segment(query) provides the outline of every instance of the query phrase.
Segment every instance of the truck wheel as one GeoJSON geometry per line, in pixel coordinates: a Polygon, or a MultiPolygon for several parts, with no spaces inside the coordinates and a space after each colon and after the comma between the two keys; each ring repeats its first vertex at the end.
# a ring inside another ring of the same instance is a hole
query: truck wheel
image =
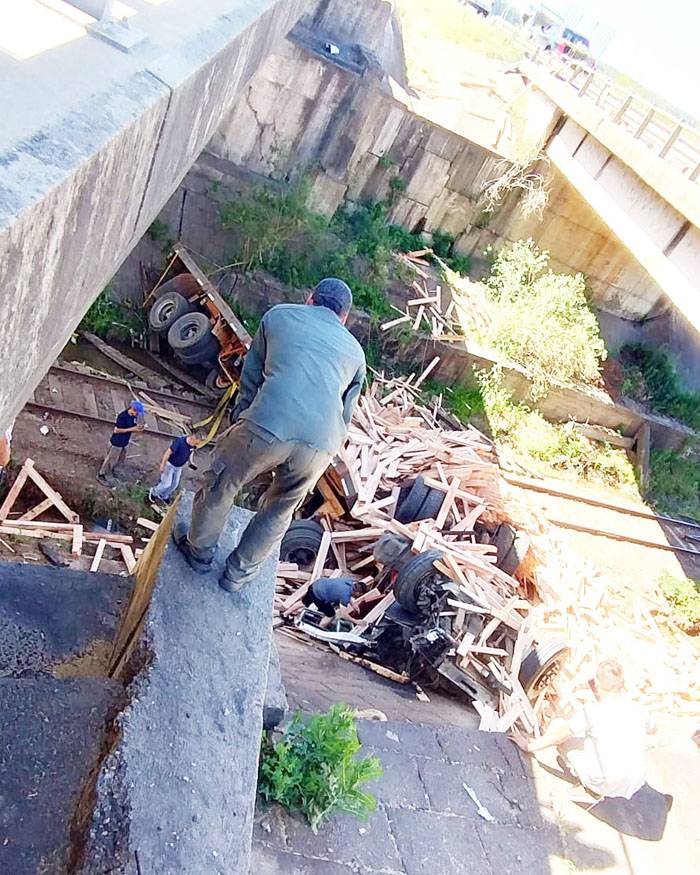
{"type": "Polygon", "coordinates": [[[202,352],[211,346],[212,341],[217,342],[212,333],[210,319],[205,313],[197,312],[191,312],[179,317],[171,326],[167,334],[168,343],[175,352],[184,354],[188,356],[202,352]]]}
{"type": "Polygon", "coordinates": [[[221,386],[220,381],[220,372],[218,368],[214,367],[209,372],[205,380],[205,386],[221,397],[225,393],[228,388],[228,382],[221,386]]]}
{"type": "Polygon", "coordinates": [[[420,588],[431,580],[441,575],[434,566],[434,562],[442,557],[442,552],[438,550],[430,550],[419,554],[403,564],[394,583],[393,592],[395,599],[403,608],[412,613],[418,614],[422,611],[418,600],[420,588]]]}
{"type": "Polygon", "coordinates": [[[560,667],[568,656],[569,648],[565,643],[556,638],[538,645],[526,655],[521,665],[518,678],[526,694],[537,694],[558,672],[560,667]]]}
{"type": "Polygon", "coordinates": [[[526,532],[517,530],[508,523],[502,523],[498,528],[493,539],[493,543],[497,549],[497,567],[507,574],[513,574],[527,555],[530,547],[530,539],[526,532]]]}
{"type": "Polygon", "coordinates": [[[171,291],[158,298],[151,307],[148,314],[149,327],[154,331],[161,334],[168,332],[171,326],[182,316],[190,312],[190,305],[186,299],[177,292],[171,291]]]}
{"type": "Polygon", "coordinates": [[[201,348],[197,347],[193,350],[174,350],[175,355],[183,362],[188,365],[199,364],[203,366],[208,371],[216,367],[220,348],[213,334],[208,343],[201,348]]]}
{"type": "Polygon", "coordinates": [[[429,488],[429,491],[422,504],[418,513],[413,520],[419,520],[436,519],[444,501],[446,494],[439,490],[429,488]]]}
{"type": "Polygon", "coordinates": [[[281,561],[293,562],[301,566],[307,566],[313,564],[319,551],[324,531],[323,527],[316,520],[295,520],[290,525],[282,540],[280,547],[280,557],[281,561]]]}

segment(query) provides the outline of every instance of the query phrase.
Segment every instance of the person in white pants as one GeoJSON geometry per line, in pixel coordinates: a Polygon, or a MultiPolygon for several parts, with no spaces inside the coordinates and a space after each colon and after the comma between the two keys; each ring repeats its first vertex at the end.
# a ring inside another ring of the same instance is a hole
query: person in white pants
{"type": "Polygon", "coordinates": [[[160,479],[157,485],[149,490],[149,500],[154,501],[168,502],[179,485],[184,467],[190,460],[193,449],[198,446],[199,441],[196,435],[187,435],[175,439],[170,445],[163,455],[160,466],[160,479]]]}

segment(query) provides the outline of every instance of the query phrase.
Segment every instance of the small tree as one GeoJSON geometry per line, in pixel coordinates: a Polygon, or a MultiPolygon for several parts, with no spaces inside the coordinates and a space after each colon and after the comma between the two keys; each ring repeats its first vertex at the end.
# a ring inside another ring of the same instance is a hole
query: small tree
{"type": "Polygon", "coordinates": [[[600,335],[597,320],[587,301],[584,277],[579,273],[574,275],[555,273],[549,269],[549,253],[538,248],[531,239],[514,243],[500,250],[496,256],[490,276],[486,283],[494,308],[491,314],[490,341],[495,348],[526,369],[532,380],[532,398],[545,396],[553,384],[596,383],[599,377],[601,363],[606,357],[605,345],[600,335]]]}

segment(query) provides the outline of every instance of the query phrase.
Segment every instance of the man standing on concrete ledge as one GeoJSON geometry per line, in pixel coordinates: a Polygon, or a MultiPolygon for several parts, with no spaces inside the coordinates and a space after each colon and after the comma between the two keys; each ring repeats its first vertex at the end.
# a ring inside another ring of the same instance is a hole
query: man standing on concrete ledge
{"type": "Polygon", "coordinates": [[[195,496],[191,526],[177,525],[172,536],[194,570],[206,574],[213,561],[218,540],[240,489],[259,475],[274,471],[274,480],[263,497],[258,512],[245,529],[236,549],[228,556],[219,585],[230,593],[238,590],[253,577],[284,534],[297,507],[313,487],[345,440],[347,430],[365,378],[365,359],[361,346],[344,326],[352,305],[352,292],[342,280],[331,278],[321,280],[304,305],[284,304],[273,307],[265,314],[245,359],[233,427],[219,442],[203,487],[195,496]]]}

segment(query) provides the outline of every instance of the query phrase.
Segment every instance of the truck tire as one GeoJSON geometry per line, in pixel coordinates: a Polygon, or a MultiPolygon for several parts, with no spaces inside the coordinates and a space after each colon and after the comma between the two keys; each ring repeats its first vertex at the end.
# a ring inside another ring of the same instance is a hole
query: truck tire
{"type": "Polygon", "coordinates": [[[280,561],[294,562],[301,566],[311,565],[315,560],[319,550],[324,532],[323,528],[316,520],[294,520],[289,527],[282,540],[280,547],[280,561]]]}
{"type": "Polygon", "coordinates": [[[440,574],[434,566],[434,561],[441,558],[443,554],[438,550],[429,550],[415,556],[403,564],[399,571],[393,587],[393,593],[396,600],[403,608],[411,613],[420,614],[420,608],[417,599],[419,589],[427,580],[440,574]]]}
{"type": "Polygon", "coordinates": [[[212,336],[209,342],[201,348],[196,348],[192,351],[186,350],[174,350],[175,355],[184,363],[189,365],[198,364],[203,365],[208,372],[210,370],[216,366],[220,348],[216,338],[212,336]]]}
{"type": "Polygon", "coordinates": [[[201,312],[191,312],[179,317],[171,326],[167,334],[168,343],[174,351],[188,355],[201,351],[210,346],[213,336],[209,316],[201,312]]]}
{"type": "Polygon", "coordinates": [[[171,326],[182,316],[190,312],[191,307],[187,300],[176,291],[171,291],[159,297],[150,308],[148,315],[149,327],[155,332],[161,334],[168,332],[171,326]]]}
{"type": "Polygon", "coordinates": [[[497,549],[497,567],[506,573],[512,575],[520,565],[529,551],[530,545],[530,539],[526,532],[518,530],[507,523],[502,523],[498,528],[492,540],[497,549]]]}
{"type": "Polygon", "coordinates": [[[537,694],[552,678],[558,672],[559,668],[566,658],[570,649],[562,640],[552,639],[539,644],[528,653],[521,665],[518,678],[526,694],[537,694]]]}
{"type": "Polygon", "coordinates": [[[222,396],[226,391],[228,387],[228,383],[225,385],[220,385],[219,380],[220,372],[218,368],[214,367],[209,371],[205,380],[205,386],[219,396],[222,396]]]}
{"type": "Polygon", "coordinates": [[[400,503],[397,509],[395,517],[398,522],[406,524],[416,519],[416,515],[419,511],[422,504],[428,494],[429,490],[422,477],[418,476],[412,484],[405,497],[400,503]]]}
{"type": "Polygon", "coordinates": [[[419,520],[436,519],[444,501],[446,494],[439,490],[429,488],[429,491],[422,504],[418,513],[413,520],[419,520]]]}

